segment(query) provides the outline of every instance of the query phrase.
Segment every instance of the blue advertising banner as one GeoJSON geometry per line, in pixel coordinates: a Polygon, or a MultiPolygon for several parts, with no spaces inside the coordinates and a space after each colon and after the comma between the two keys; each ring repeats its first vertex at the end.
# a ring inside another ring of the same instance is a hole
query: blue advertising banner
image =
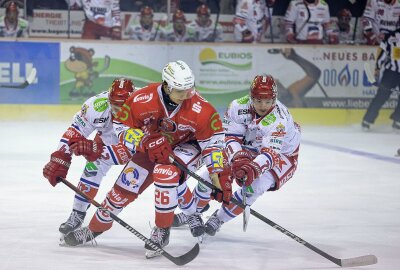
{"type": "Polygon", "coordinates": [[[60,57],[60,43],[25,42],[0,41],[0,103],[15,104],[59,104],[60,57]]]}

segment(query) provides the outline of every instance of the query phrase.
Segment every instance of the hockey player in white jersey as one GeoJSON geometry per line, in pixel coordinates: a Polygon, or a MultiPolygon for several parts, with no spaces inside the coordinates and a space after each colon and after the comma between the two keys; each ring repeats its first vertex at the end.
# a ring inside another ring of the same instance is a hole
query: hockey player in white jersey
{"type": "Polygon", "coordinates": [[[19,13],[19,11],[17,5],[12,1],[11,1],[7,4],[5,12],[5,16],[0,16],[0,37],[28,37],[28,32],[27,34],[29,24],[28,21],[18,17],[19,13]]]}
{"type": "Polygon", "coordinates": [[[268,20],[269,13],[266,7],[265,0],[238,0],[236,8],[235,16],[233,20],[234,26],[234,36],[236,41],[239,42],[245,43],[260,42],[262,36],[265,32],[268,20]]]}
{"type": "Polygon", "coordinates": [[[338,44],[338,34],[331,22],[329,10],[329,7],[324,0],[292,0],[290,3],[285,15],[285,22],[286,38],[289,43],[324,44],[324,36],[326,33],[327,39],[329,44],[338,44]]]}
{"type": "Polygon", "coordinates": [[[207,5],[203,4],[198,7],[196,11],[197,15],[196,19],[190,24],[191,28],[195,29],[195,36],[196,41],[201,42],[223,42],[222,35],[222,28],[218,23],[216,27],[210,17],[210,10],[207,5]]]}
{"type": "Polygon", "coordinates": [[[107,37],[113,39],[121,39],[121,26],[120,9],[119,0],[70,0],[69,2],[70,6],[78,7],[82,8],[85,14],[85,21],[83,26],[82,39],[99,39],[102,37],[107,37]]]}
{"type": "Polygon", "coordinates": [[[383,39],[385,34],[389,33],[390,31],[394,31],[398,28],[399,24],[400,8],[400,2],[397,0],[368,0],[367,4],[362,17],[362,20],[364,36],[366,40],[368,45],[378,45],[383,39]]]}
{"type": "Polygon", "coordinates": [[[173,15],[172,23],[165,26],[160,34],[160,40],[164,41],[177,42],[192,42],[196,41],[195,33],[195,29],[187,22],[185,15],[183,11],[178,9],[173,15]]]}
{"type": "MultiPolygon", "coordinates": [[[[228,161],[231,165],[231,174],[239,186],[245,185],[246,189],[240,188],[233,195],[237,200],[242,201],[244,189],[247,204],[252,205],[264,192],[279,190],[287,181],[291,179],[296,171],[301,134],[299,125],[295,123],[289,111],[282,103],[277,100],[277,86],[275,80],[269,75],[259,75],[254,78],[250,88],[250,94],[232,102],[225,113],[223,124],[225,131],[226,152],[228,161]]],[[[239,215],[243,210],[231,202],[229,205],[223,204],[208,220],[205,225],[206,233],[213,236],[218,231],[222,224],[227,222],[239,215]]],[[[209,200],[211,190],[206,187],[197,185],[195,192],[199,202],[203,205],[209,200]]],[[[210,180],[203,175],[205,179],[210,180]]]]}
{"type": "Polygon", "coordinates": [[[127,34],[131,40],[135,40],[148,41],[153,41],[157,40],[160,32],[160,23],[155,24],[153,20],[154,14],[152,8],[148,6],[144,6],[140,12],[140,20],[134,20],[127,28],[127,34]]]}
{"type": "MultiPolygon", "coordinates": [[[[127,163],[131,157],[131,153],[118,145],[119,140],[115,134],[115,131],[118,127],[113,126],[113,118],[125,101],[134,91],[134,86],[131,80],[122,78],[114,80],[109,90],[101,93],[88,99],[83,105],[80,111],[75,114],[72,123],[65,132],[60,140],[57,150],[51,154],[50,160],[45,166],[43,170],[44,177],[54,186],[58,183],[57,177],[66,178],[72,158],[72,154],[85,156],[88,161],[81,176],[78,187],[82,191],[90,198],[94,198],[96,195],[103,178],[111,167],[110,163],[117,165],[127,163]],[[87,139],[94,131],[98,131],[94,140],[87,139]],[[103,144],[110,146],[103,149],[103,144]]],[[[59,230],[63,235],[81,226],[87,210],[90,204],[87,200],[80,195],[76,194],[74,198],[73,209],[67,221],[60,225],[59,230]]]]}

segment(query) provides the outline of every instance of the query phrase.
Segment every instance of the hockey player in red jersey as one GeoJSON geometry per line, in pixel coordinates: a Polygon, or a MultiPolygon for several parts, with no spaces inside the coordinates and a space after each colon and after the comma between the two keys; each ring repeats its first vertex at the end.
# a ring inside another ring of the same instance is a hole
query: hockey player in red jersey
{"type": "MultiPolygon", "coordinates": [[[[118,138],[115,134],[112,121],[114,116],[118,112],[125,101],[134,91],[133,81],[122,78],[114,79],[110,89],[88,99],[82,106],[81,111],[77,112],[74,117],[72,123],[65,132],[60,140],[57,150],[51,154],[51,159],[45,166],[43,170],[43,174],[49,181],[51,185],[55,186],[58,181],[58,177],[66,178],[72,158],[72,154],[81,155],[85,156],[88,161],[81,176],[78,186],[78,188],[91,198],[95,197],[103,178],[112,166],[127,163],[132,154],[128,151],[121,151],[121,148],[113,147],[103,148],[103,143],[110,145],[118,143],[118,138]],[[97,133],[95,139],[91,140],[87,139],[95,130],[97,133]]],[[[67,221],[60,225],[59,231],[64,235],[80,227],[86,214],[87,209],[90,205],[88,201],[77,193],[74,198],[73,209],[67,221]]]]}
{"type": "MultiPolygon", "coordinates": [[[[154,181],[155,193],[155,224],[150,239],[162,247],[167,246],[175,209],[178,205],[188,216],[188,223],[193,236],[198,237],[204,233],[205,228],[193,202],[193,197],[185,182],[188,176],[171,163],[169,158],[172,156],[191,170],[196,170],[200,164],[205,163],[209,174],[215,175],[223,171],[222,149],[224,141],[224,134],[221,121],[214,107],[200,96],[194,89],[194,74],[184,61],[175,61],[166,65],[162,72],[162,83],[151,84],[139,90],[127,100],[118,116],[118,120],[125,125],[125,129],[119,133],[121,143],[134,154],[132,158],[101,205],[117,215],[130,203],[150,184],[154,181]]],[[[105,213],[98,210],[88,226],[70,234],[65,237],[66,244],[71,245],[81,244],[107,230],[112,227],[112,219],[105,213]]],[[[231,194],[230,185],[223,183],[224,191],[216,196],[220,200],[228,198],[231,194]]],[[[146,254],[148,258],[159,255],[146,245],[146,254]]],[[[219,181],[228,181],[226,177],[221,177],[219,181]]]]}

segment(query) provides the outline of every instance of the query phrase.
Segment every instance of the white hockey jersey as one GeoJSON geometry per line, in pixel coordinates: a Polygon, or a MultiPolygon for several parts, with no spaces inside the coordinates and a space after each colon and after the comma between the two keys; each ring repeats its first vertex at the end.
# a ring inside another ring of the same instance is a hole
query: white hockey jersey
{"type": "MultiPolygon", "coordinates": [[[[108,99],[108,90],[97,95],[90,98],[83,103],[81,110],[74,115],[72,125],[71,123],[72,130],[77,130],[80,134],[86,138],[90,136],[96,130],[105,144],[108,145],[117,144],[119,141],[114,131],[112,120],[111,106],[108,99]]],[[[64,137],[60,141],[58,149],[64,148],[69,149],[68,143],[68,139],[66,139],[64,133],[64,137]]]]}
{"type": "Polygon", "coordinates": [[[128,35],[130,39],[135,40],[148,41],[152,41],[159,40],[159,36],[161,31],[160,28],[161,28],[159,24],[155,23],[153,23],[150,29],[146,29],[141,25],[139,21],[134,21],[127,27],[126,32],[127,36],[128,35]]]}
{"type": "Polygon", "coordinates": [[[372,30],[376,35],[379,39],[382,38],[382,34],[388,33],[390,31],[394,31],[399,26],[400,6],[400,2],[397,0],[392,3],[394,4],[387,4],[382,0],[369,0],[364,11],[363,15],[364,31],[372,29],[372,30]]]}
{"type": "Polygon", "coordinates": [[[322,40],[324,36],[324,28],[330,24],[330,19],[329,8],[327,4],[324,0],[318,0],[313,4],[309,4],[305,5],[303,0],[292,0],[290,3],[285,15],[286,29],[287,33],[293,32],[293,25],[295,25],[296,33],[296,39],[301,41],[312,40],[322,40]]]}
{"type": "Polygon", "coordinates": [[[17,24],[15,28],[7,24],[5,20],[5,16],[0,16],[0,37],[27,37],[28,35],[28,28],[29,24],[28,21],[21,18],[18,18],[18,20],[17,24]]]}
{"type": "Polygon", "coordinates": [[[87,19],[96,23],[97,24],[102,25],[106,27],[114,27],[121,26],[120,9],[119,0],[70,0],[70,6],[77,5],[83,8],[85,15],[87,19]]]}
{"type": "Polygon", "coordinates": [[[218,23],[216,27],[212,20],[209,20],[206,26],[202,26],[198,24],[197,20],[193,20],[189,25],[190,28],[194,29],[195,33],[195,40],[199,42],[221,42],[223,41],[222,36],[223,31],[221,26],[218,23]],[[214,29],[215,31],[215,38],[214,35],[214,29]]]}
{"type": "Polygon", "coordinates": [[[242,41],[242,32],[246,30],[251,32],[256,41],[260,41],[264,28],[266,18],[269,19],[269,13],[267,9],[265,0],[239,0],[237,4],[236,9],[234,20],[234,34],[235,40],[239,42],[242,41]]]}
{"type": "Polygon", "coordinates": [[[195,30],[190,24],[186,24],[185,30],[183,34],[181,35],[180,35],[174,30],[172,22],[165,27],[161,29],[163,30],[160,33],[160,40],[162,41],[177,42],[192,42],[196,41],[195,30]]]}
{"type": "Polygon", "coordinates": [[[228,108],[225,114],[223,122],[223,126],[225,130],[227,140],[226,145],[228,149],[229,161],[235,153],[243,148],[246,148],[260,154],[262,148],[270,148],[279,153],[284,154],[289,156],[296,152],[299,146],[301,134],[298,125],[296,125],[288,109],[281,102],[277,101],[275,108],[267,115],[263,118],[256,118],[254,113],[252,113],[250,97],[248,95],[233,101],[228,108]],[[237,141],[243,141],[242,147],[237,141]],[[233,139],[231,140],[228,138],[236,138],[237,140],[233,139]]]}

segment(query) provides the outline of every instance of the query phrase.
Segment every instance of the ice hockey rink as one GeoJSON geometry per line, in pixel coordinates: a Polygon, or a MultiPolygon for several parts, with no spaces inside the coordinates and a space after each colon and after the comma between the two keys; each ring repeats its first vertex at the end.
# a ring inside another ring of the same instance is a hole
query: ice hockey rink
{"type": "MultiPolygon", "coordinates": [[[[344,127],[322,127],[304,126],[298,169],[293,179],[279,191],[267,193],[253,205],[253,209],[327,253],[338,258],[345,258],[373,254],[377,256],[379,263],[369,266],[357,267],[353,269],[400,269],[400,157],[394,157],[400,145],[400,134],[394,134],[389,126],[378,126],[373,132],[363,133],[358,125],[344,127]]],[[[70,214],[74,193],[62,183],[52,188],[42,176],[42,168],[48,161],[50,153],[56,149],[60,137],[69,123],[65,122],[1,122],[0,179],[0,270],[37,269],[67,270],[155,269],[177,269],[175,265],[163,257],[147,260],[144,256],[143,242],[116,222],[112,229],[97,238],[97,246],[87,245],[80,247],[60,247],[58,227],[70,214]]],[[[225,224],[215,236],[205,238],[198,257],[180,269],[247,269],[251,270],[264,269],[274,270],[283,269],[334,269],[339,267],[251,215],[247,232],[242,232],[242,217],[225,224]]],[[[154,223],[153,190],[151,186],[141,197],[122,212],[120,218],[147,237],[154,223]]],[[[170,243],[165,249],[174,256],[182,255],[197,242],[186,228],[171,230],[170,243]]],[[[96,200],[101,202],[122,168],[115,166],[103,182],[96,200]]],[[[76,185],[82,172],[84,161],[82,157],[75,157],[67,178],[76,185]]],[[[204,220],[219,206],[213,202],[210,210],[203,215],[204,220]]],[[[93,205],[89,210],[85,224],[89,221],[95,209],[93,205]]]]}

